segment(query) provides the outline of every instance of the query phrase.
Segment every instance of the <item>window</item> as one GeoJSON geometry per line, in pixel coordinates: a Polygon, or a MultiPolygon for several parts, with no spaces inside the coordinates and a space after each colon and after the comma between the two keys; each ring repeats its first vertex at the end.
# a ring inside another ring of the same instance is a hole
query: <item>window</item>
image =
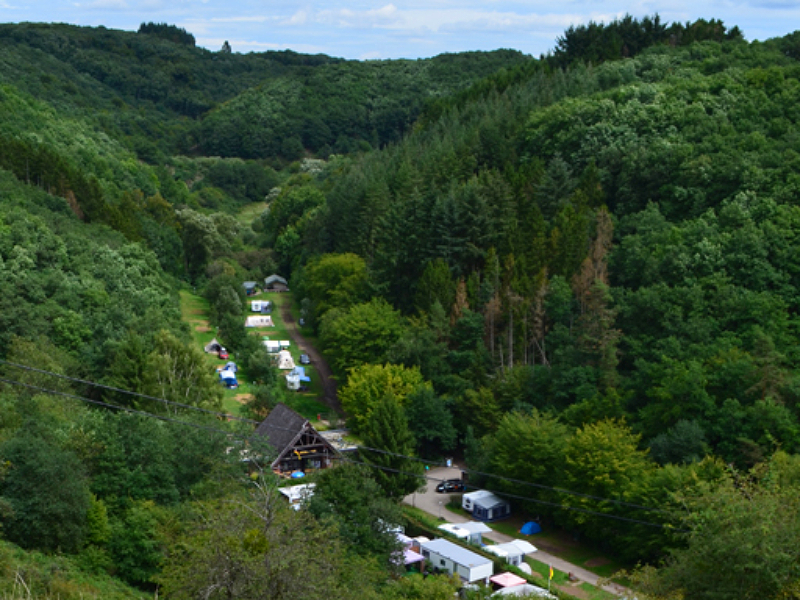
{"type": "Polygon", "coordinates": [[[429,551],[425,550],[422,550],[422,555],[426,558],[430,558],[430,554],[429,551]]]}
{"type": "Polygon", "coordinates": [[[444,559],[440,559],[440,564],[441,566],[445,566],[445,564],[446,564],[444,559]]]}

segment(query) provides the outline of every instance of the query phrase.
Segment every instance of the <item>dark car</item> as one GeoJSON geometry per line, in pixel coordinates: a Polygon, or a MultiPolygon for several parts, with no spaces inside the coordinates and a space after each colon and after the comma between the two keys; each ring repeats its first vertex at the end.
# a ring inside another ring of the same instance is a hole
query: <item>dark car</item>
{"type": "Polygon", "coordinates": [[[299,362],[304,365],[307,365],[311,363],[309,356],[306,354],[301,354],[299,358],[299,362]]]}
{"type": "Polygon", "coordinates": [[[464,492],[465,488],[464,484],[461,480],[455,479],[442,481],[436,488],[436,492],[443,493],[464,492]]]}

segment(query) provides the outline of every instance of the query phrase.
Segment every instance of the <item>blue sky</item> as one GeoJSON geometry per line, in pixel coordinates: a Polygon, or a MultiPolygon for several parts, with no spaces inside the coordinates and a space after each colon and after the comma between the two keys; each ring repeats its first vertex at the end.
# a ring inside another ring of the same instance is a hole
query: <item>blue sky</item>
{"type": "Polygon", "coordinates": [[[143,21],[164,22],[177,25],[192,33],[200,46],[217,51],[227,39],[235,52],[242,52],[290,49],[304,53],[320,53],[352,59],[423,58],[446,52],[511,48],[536,56],[553,48],[556,38],[571,24],[611,20],[627,13],[638,17],[659,13],[665,22],[720,18],[729,26],[738,25],[748,40],[783,36],[800,26],[800,0],[668,0],[659,4],[648,0],[623,0],[599,3],[582,0],[545,1],[537,0],[400,0],[372,2],[331,0],[161,0],[0,0],[0,22],[61,22],[135,31],[143,21]]]}

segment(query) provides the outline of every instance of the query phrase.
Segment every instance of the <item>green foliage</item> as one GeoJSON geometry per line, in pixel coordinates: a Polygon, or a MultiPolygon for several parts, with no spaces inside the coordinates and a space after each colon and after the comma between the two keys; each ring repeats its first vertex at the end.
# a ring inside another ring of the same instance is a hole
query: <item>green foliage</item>
{"type": "Polygon", "coordinates": [[[415,444],[414,438],[408,426],[408,422],[403,409],[391,390],[387,390],[378,401],[361,429],[364,446],[376,450],[363,450],[363,460],[374,468],[373,476],[388,497],[398,501],[424,485],[422,464],[412,458],[415,444]]]}
{"type": "Polygon", "coordinates": [[[357,304],[345,309],[332,309],[326,313],[320,324],[320,340],[325,351],[331,358],[331,365],[338,376],[343,379],[346,372],[363,364],[379,364],[384,362],[392,345],[398,340],[402,328],[400,315],[383,299],[377,298],[367,303],[357,304]]]}
{"type": "Polygon", "coordinates": [[[698,599],[728,597],[748,599],[793,597],[791,591],[799,576],[796,538],[800,524],[796,487],[773,487],[766,482],[756,483],[732,474],[717,486],[708,486],[701,493],[685,498],[690,510],[684,518],[683,525],[690,530],[684,537],[686,546],[672,550],[666,563],[659,569],[641,569],[636,575],[641,590],[655,598],[664,598],[674,594],[698,599]]]}
{"type": "Polygon", "coordinates": [[[22,432],[0,446],[0,456],[9,466],[4,478],[0,483],[0,495],[9,505],[11,512],[4,520],[3,527],[4,537],[26,548],[33,548],[48,552],[75,552],[80,548],[87,534],[87,513],[90,507],[90,496],[83,466],[74,454],[60,448],[44,437],[31,432],[22,432]]]}
{"type": "MultiPolygon", "coordinates": [[[[563,506],[581,508],[601,513],[617,513],[623,510],[619,505],[606,502],[605,498],[629,502],[637,498],[639,492],[638,487],[644,484],[655,467],[645,452],[638,449],[639,438],[623,423],[608,420],[584,426],[569,439],[564,454],[563,486],[572,491],[588,494],[595,497],[584,497],[564,495],[561,502],[563,506]]],[[[593,540],[603,540],[612,526],[610,520],[579,512],[567,512],[564,517],[569,523],[579,526],[593,540]]]]}
{"type": "Polygon", "coordinates": [[[149,22],[147,23],[142,23],[139,28],[138,33],[152,35],[179,44],[190,46],[195,46],[195,37],[183,29],[176,26],[165,23],[159,23],[149,22]]]}
{"type": "Polygon", "coordinates": [[[452,451],[456,445],[457,432],[453,424],[453,417],[444,399],[436,395],[431,387],[426,386],[414,390],[408,397],[406,401],[406,412],[408,423],[416,441],[417,447],[422,456],[429,457],[439,456],[443,452],[452,451]]]}
{"type": "MultiPolygon", "coordinates": [[[[527,492],[521,495],[519,485],[499,478],[506,477],[544,486],[552,486],[563,474],[567,467],[566,458],[567,447],[570,442],[571,433],[567,427],[551,416],[534,410],[530,413],[511,412],[503,417],[494,433],[484,440],[484,447],[487,463],[483,469],[497,475],[498,479],[490,478],[487,483],[495,489],[525,496],[529,495],[543,501],[553,503],[559,500],[558,495],[548,490],[536,490],[524,488],[527,492]]],[[[524,509],[533,514],[542,514],[553,513],[547,507],[536,503],[527,503],[523,502],[524,509]]]]}
{"type": "Polygon", "coordinates": [[[333,599],[370,598],[369,587],[374,575],[372,566],[351,556],[345,557],[334,531],[315,520],[308,511],[294,511],[288,508],[276,490],[259,487],[251,496],[242,498],[233,497],[214,504],[195,506],[196,516],[171,547],[159,581],[168,597],[187,600],[198,597],[256,599],[267,597],[325,597],[333,599]]]}
{"type": "Polygon", "coordinates": [[[308,501],[308,510],[322,521],[330,520],[335,526],[339,536],[352,552],[366,556],[374,555],[384,562],[388,561],[393,553],[398,552],[398,542],[393,530],[402,521],[399,506],[387,498],[374,477],[375,471],[358,465],[346,463],[340,466],[324,470],[317,477],[313,496],[308,501]]]}
{"type": "Polygon", "coordinates": [[[388,363],[384,365],[376,364],[365,364],[355,368],[350,371],[347,383],[339,392],[339,398],[344,409],[351,418],[351,427],[357,431],[361,430],[370,418],[373,411],[386,394],[391,394],[400,405],[407,405],[414,394],[425,394],[424,390],[429,389],[418,370],[388,363]]]}
{"type": "Polygon", "coordinates": [[[112,535],[109,545],[109,551],[119,577],[132,584],[142,584],[151,583],[153,576],[157,574],[163,558],[162,544],[159,538],[158,527],[158,513],[160,512],[151,500],[131,504],[116,520],[112,521],[112,535]]]}
{"type": "Polygon", "coordinates": [[[317,323],[332,308],[345,309],[368,300],[369,284],[366,263],[362,258],[354,254],[326,254],[308,261],[302,272],[301,283],[302,289],[311,303],[309,314],[309,323],[317,323]]]}

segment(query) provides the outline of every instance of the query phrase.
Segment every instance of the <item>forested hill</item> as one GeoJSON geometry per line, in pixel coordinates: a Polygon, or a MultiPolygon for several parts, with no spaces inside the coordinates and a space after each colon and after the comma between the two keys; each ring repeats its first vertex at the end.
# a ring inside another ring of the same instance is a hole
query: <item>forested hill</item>
{"type": "MultiPolygon", "coordinates": [[[[717,40],[654,44],[632,57],[595,64],[577,61],[562,71],[546,63],[492,76],[451,102],[444,102],[401,143],[357,159],[328,183],[324,205],[276,204],[265,222],[283,264],[295,266],[292,281],[296,293],[305,294],[322,341],[347,385],[341,390],[344,408],[368,416],[365,388],[379,377],[373,365],[388,363],[417,371],[434,389],[426,401],[412,394],[404,400],[412,429],[433,448],[449,438],[441,416],[449,414],[463,437],[473,467],[542,485],[554,484],[606,498],[610,495],[650,507],[664,505],[725,477],[723,467],[761,473],[797,462],[800,449],[800,390],[797,316],[800,309],[800,209],[797,33],[760,44],[717,30],[717,40]]],[[[528,508],[638,558],[671,544],[645,527],[615,525],[531,503],[528,508]]],[[[676,554],[665,589],[693,589],[688,598],[722,583],[700,569],[705,560],[676,554]]],[[[561,498],[561,504],[653,520],[653,514],[616,508],[601,501],[575,502],[561,498]]],[[[518,495],[519,485],[488,480],[485,484],[518,495]]],[[[703,515],[724,512],[706,495],[703,515]]],[[[720,541],[714,562],[728,564],[720,541]]],[[[797,531],[796,509],[785,527],[797,531]]]]}
{"type": "Polygon", "coordinates": [[[345,152],[379,146],[398,140],[413,122],[426,101],[467,87],[471,82],[530,59],[517,51],[460,53],[421,60],[374,61],[348,61],[322,55],[303,55],[288,51],[240,54],[227,48],[215,53],[195,46],[193,36],[174,26],[143,24],[138,33],[56,24],[0,24],[0,80],[53,105],[58,110],[90,119],[104,132],[123,141],[143,159],[156,163],[173,154],[192,152],[243,158],[299,158],[305,148],[316,153],[345,152]]]}
{"type": "MultiPolygon", "coordinates": [[[[369,598],[453,597],[453,584],[445,578],[391,578],[393,539],[384,525],[400,521],[396,500],[417,487],[418,460],[463,456],[474,472],[470,483],[510,495],[516,516],[533,516],[623,560],[661,565],[631,575],[643,598],[795,598],[800,574],[800,329],[800,32],[758,44],[716,21],[670,25],[628,18],[569,29],[548,56],[532,59],[512,50],[446,55],[419,61],[356,62],[287,52],[244,55],[196,48],[191,34],[169,25],[144,24],[138,33],[39,24],[0,25],[0,536],[31,550],[71,556],[56,570],[0,569],[0,593],[14,589],[13,573],[25,572],[38,597],[104,597],[59,579],[69,569],[114,576],[151,593],[159,586],[168,598],[198,597],[223,588],[230,596],[262,598],[281,585],[294,597],[369,598]],[[287,395],[260,341],[245,330],[243,281],[259,281],[275,272],[287,277],[303,323],[334,369],[349,426],[373,452],[363,451],[364,470],[348,466],[321,474],[310,511],[293,512],[271,501],[271,479],[245,477],[236,451],[250,424],[219,418],[223,390],[179,314],[178,289],[191,289],[208,301],[209,325],[255,383],[244,412],[258,420],[287,395]],[[220,571],[243,579],[213,580],[220,571]]],[[[2,542],[0,566],[18,555],[2,542]]]]}

